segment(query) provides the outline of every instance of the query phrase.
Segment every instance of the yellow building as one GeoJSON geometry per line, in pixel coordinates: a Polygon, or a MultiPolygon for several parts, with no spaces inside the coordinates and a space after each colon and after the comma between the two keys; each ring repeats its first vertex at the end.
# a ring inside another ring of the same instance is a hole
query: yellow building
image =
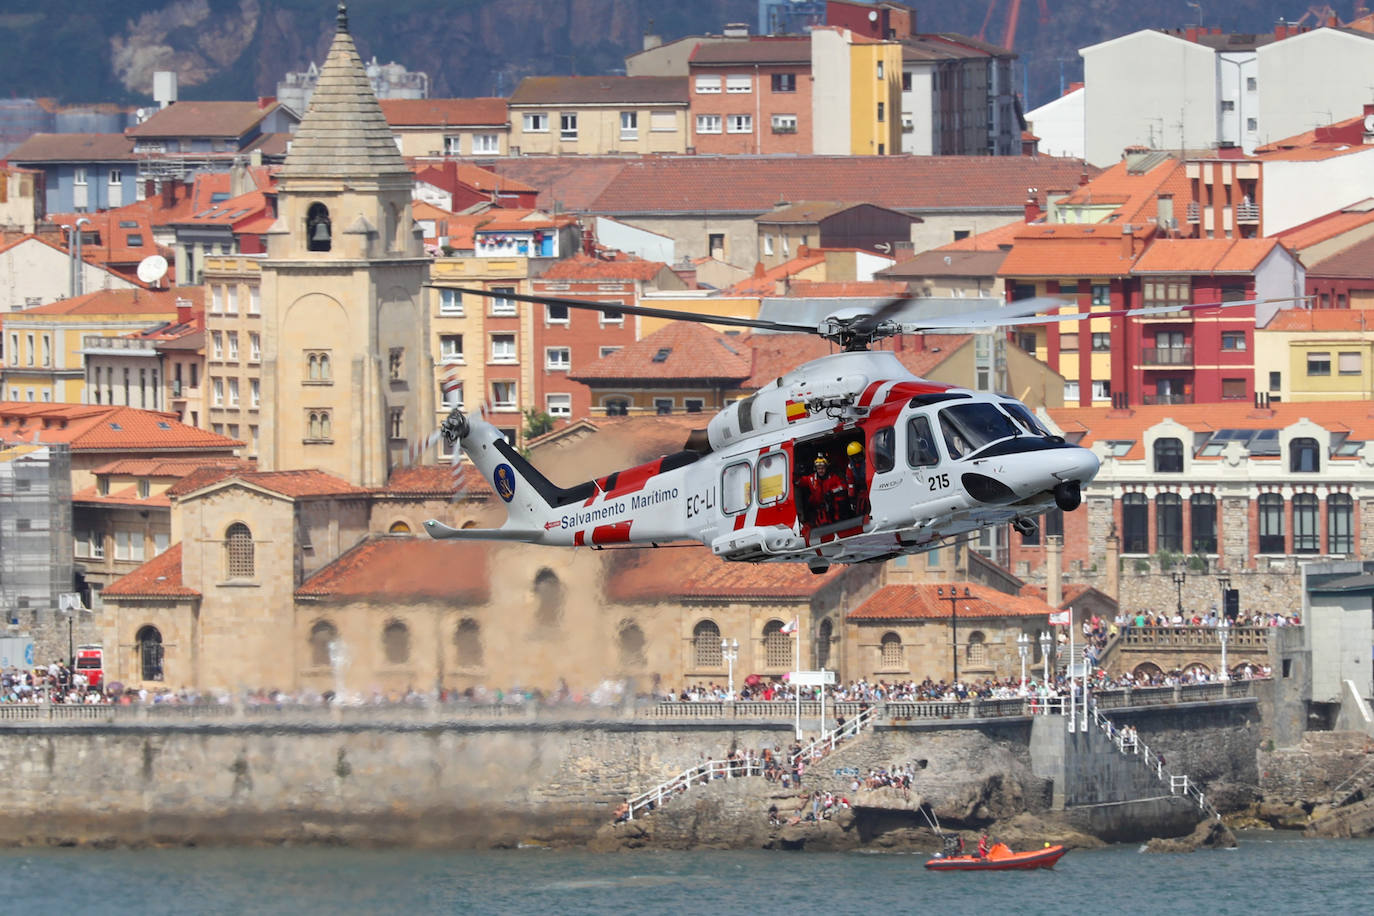
{"type": "Polygon", "coordinates": [[[278,177],[278,220],[268,232],[267,257],[260,262],[262,366],[259,457],[263,469],[322,468],[358,486],[385,484],[389,469],[405,460],[410,445],[431,432],[435,398],[428,317],[421,294],[430,264],[412,219],[411,192],[414,181],[368,82],[343,14],[311,103],[278,177]]]}
{"type": "Polygon", "coordinates": [[[1282,401],[1342,401],[1374,398],[1374,315],[1363,309],[1287,309],[1277,312],[1265,327],[1255,329],[1256,391],[1282,401]]]}
{"type": "Polygon", "coordinates": [[[205,257],[203,272],[205,294],[204,384],[197,388],[190,386],[191,377],[184,378],[180,389],[188,398],[198,397],[205,425],[213,431],[246,441],[245,457],[256,458],[259,452],[262,404],[263,314],[261,290],[261,255],[222,255],[205,257]]]}
{"type": "MultiPolygon", "coordinates": [[[[99,403],[88,395],[83,350],[85,335],[117,335],[144,330],[177,318],[177,300],[185,290],[127,290],[104,290],[8,314],[4,318],[4,364],[0,372],[0,389],[7,400],[67,403],[99,403]]],[[[150,380],[150,388],[157,389],[161,382],[156,376],[150,380]]]]}
{"type": "Polygon", "coordinates": [[[812,94],[814,132],[813,151],[818,154],[853,155],[889,155],[901,152],[902,46],[899,42],[873,40],[836,26],[812,30],[812,68],[815,79],[812,94]]]}
{"type": "Polygon", "coordinates": [[[526,77],[509,99],[511,148],[523,155],[546,154],[598,155],[616,153],[684,153],[688,144],[687,120],[689,104],[687,77],[637,77],[597,76],[589,77],[526,77]]]}

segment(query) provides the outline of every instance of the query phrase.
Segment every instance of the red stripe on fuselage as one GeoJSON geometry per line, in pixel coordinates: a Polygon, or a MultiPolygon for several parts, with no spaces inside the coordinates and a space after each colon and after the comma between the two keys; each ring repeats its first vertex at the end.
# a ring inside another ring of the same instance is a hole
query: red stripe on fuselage
{"type": "Polygon", "coordinates": [[[624,470],[596,481],[599,488],[605,492],[605,501],[642,490],[650,479],[659,473],[663,460],[659,458],[644,464],[624,470]],[[613,489],[608,489],[608,482],[611,476],[615,477],[613,489]]]}
{"type": "Polygon", "coordinates": [[[868,406],[877,393],[880,388],[887,383],[884,379],[870,383],[864,391],[859,401],[859,406],[863,407],[868,406]]]}
{"type": "Polygon", "coordinates": [[[594,527],[592,534],[592,543],[596,545],[623,543],[629,542],[632,520],[594,527]]]}
{"type": "Polygon", "coordinates": [[[574,537],[573,541],[575,546],[585,546],[585,533],[583,530],[579,530],[574,533],[574,537]]]}
{"type": "Polygon", "coordinates": [[[918,395],[946,392],[953,386],[938,383],[926,382],[900,382],[891,388],[884,399],[883,403],[890,403],[894,401],[902,401],[918,395]]]}

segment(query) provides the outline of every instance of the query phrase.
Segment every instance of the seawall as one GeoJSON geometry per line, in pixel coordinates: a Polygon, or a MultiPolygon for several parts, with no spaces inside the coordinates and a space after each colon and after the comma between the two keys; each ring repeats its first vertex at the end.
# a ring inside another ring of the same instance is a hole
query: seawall
{"type": "MultiPolygon", "coordinates": [[[[648,720],[379,722],[336,724],[282,721],[52,725],[8,725],[0,729],[0,767],[8,775],[0,789],[0,836],[14,844],[335,842],[362,845],[485,847],[528,843],[584,843],[606,824],[616,802],[694,764],[738,749],[787,748],[793,736],[791,721],[648,720]]],[[[1022,718],[948,723],[938,721],[880,726],[813,768],[806,785],[847,791],[854,771],[910,763],[916,772],[915,793],[937,801],[960,824],[978,824],[1054,807],[1054,782],[1036,774],[1031,751],[1032,720],[1022,718]]],[[[1119,725],[1133,715],[1143,740],[1169,756],[1170,768],[1204,777],[1253,786],[1258,723],[1253,701],[1220,706],[1113,711],[1119,725]]],[[[728,843],[735,827],[728,823],[698,825],[716,843],[728,843]]],[[[1085,770],[1078,794],[1110,779],[1085,770]]],[[[745,791],[737,817],[761,817],[745,791]]],[[[914,811],[893,812],[915,827],[914,811]]]]}

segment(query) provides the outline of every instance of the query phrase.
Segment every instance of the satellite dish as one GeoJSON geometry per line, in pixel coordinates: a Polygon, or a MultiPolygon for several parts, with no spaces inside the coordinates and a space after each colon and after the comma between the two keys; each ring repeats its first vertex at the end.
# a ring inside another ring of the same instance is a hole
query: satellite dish
{"type": "Polygon", "coordinates": [[[167,260],[159,255],[152,255],[143,259],[139,264],[137,270],[137,277],[141,282],[154,286],[166,275],[169,266],[167,260]]]}

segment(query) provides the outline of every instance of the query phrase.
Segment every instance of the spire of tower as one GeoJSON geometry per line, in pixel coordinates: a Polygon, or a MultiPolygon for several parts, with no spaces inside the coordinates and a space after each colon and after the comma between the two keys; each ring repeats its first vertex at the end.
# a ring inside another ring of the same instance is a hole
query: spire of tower
{"type": "Polygon", "coordinates": [[[337,30],[306,114],[295,132],[280,177],[287,182],[294,178],[359,179],[410,178],[410,174],[371,87],[365,68],[348,29],[346,3],[338,5],[337,30]]]}

